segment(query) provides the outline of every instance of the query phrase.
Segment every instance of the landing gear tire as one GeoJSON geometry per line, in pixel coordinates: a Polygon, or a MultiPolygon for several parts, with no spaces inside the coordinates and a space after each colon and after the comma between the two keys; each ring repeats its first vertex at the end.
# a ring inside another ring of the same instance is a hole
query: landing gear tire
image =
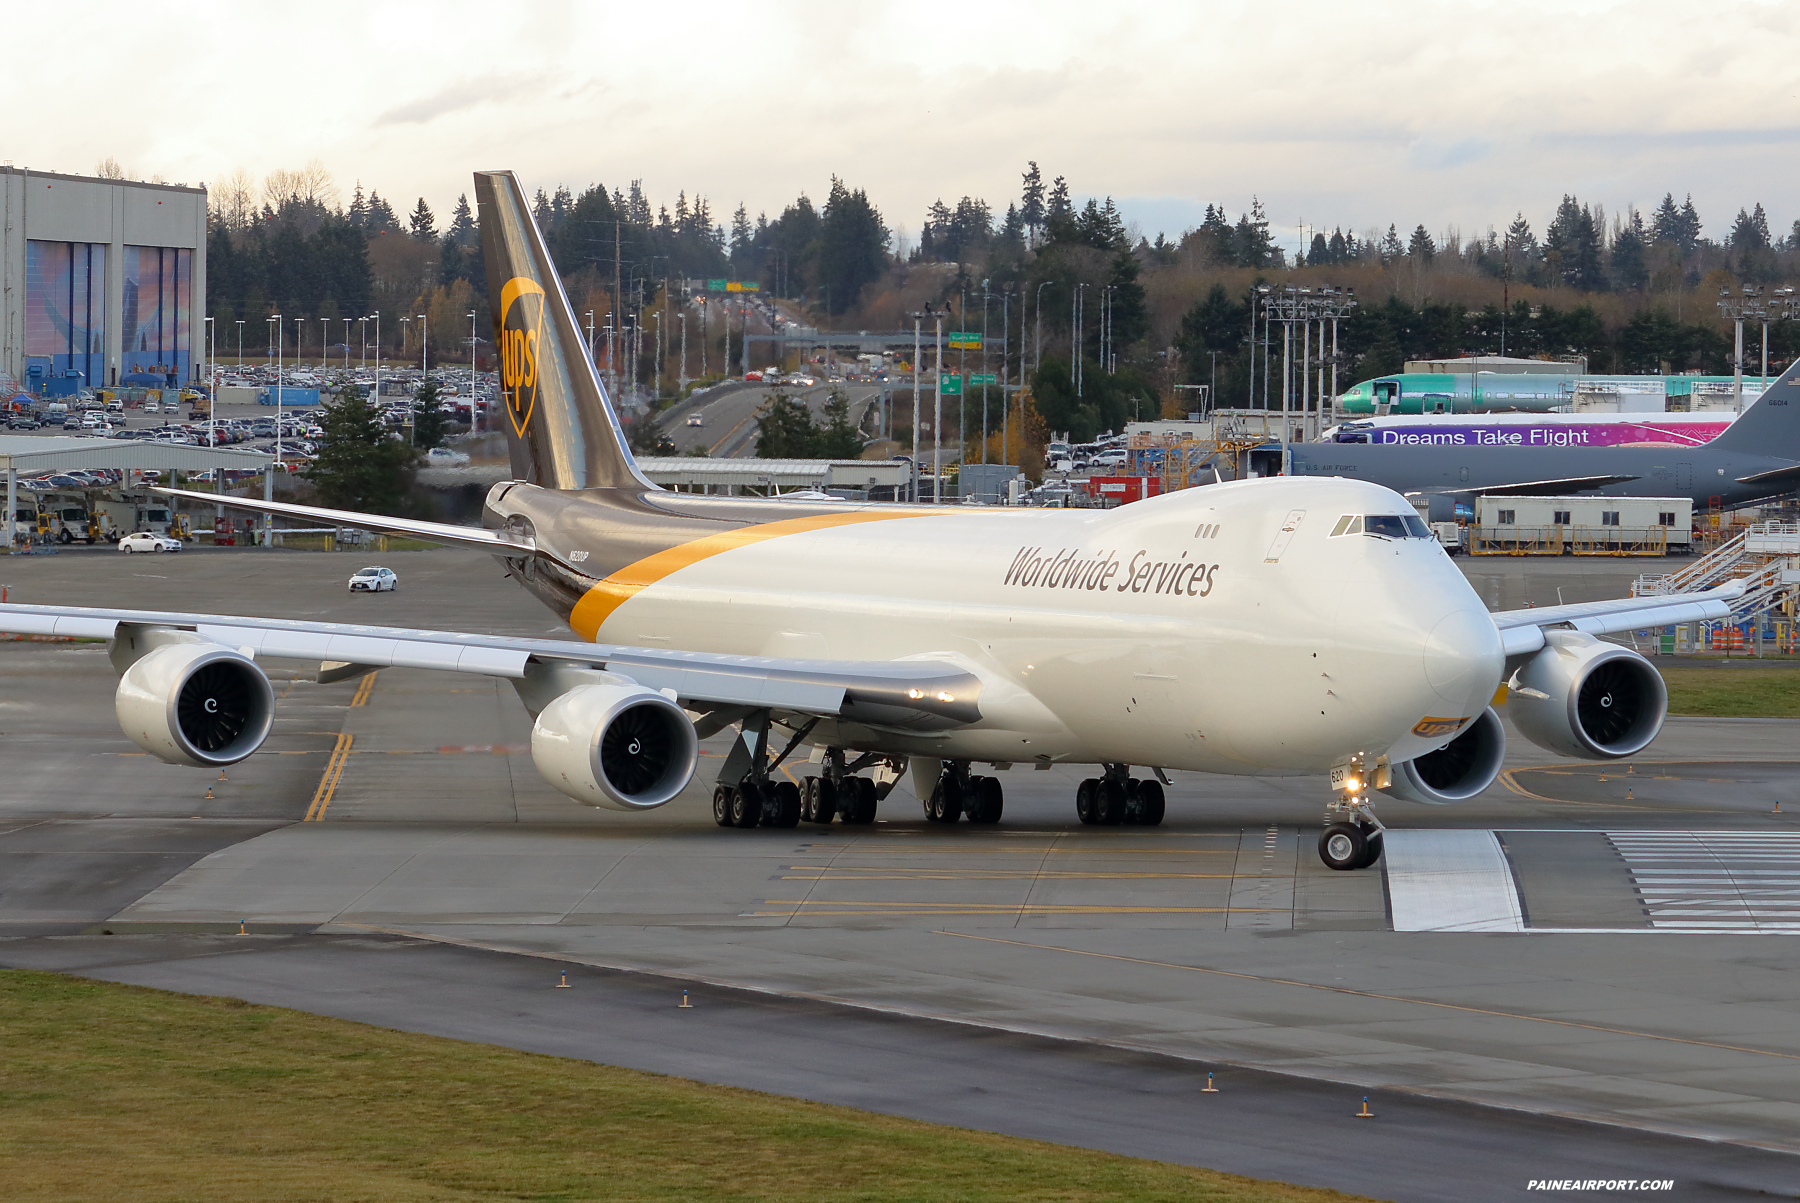
{"type": "Polygon", "coordinates": [[[1124,782],[1102,780],[1094,793],[1094,821],[1097,825],[1116,826],[1123,822],[1126,806],[1126,786],[1124,782]]]}
{"type": "Polygon", "coordinates": [[[754,828],[761,822],[763,807],[763,792],[754,782],[746,780],[733,790],[730,814],[732,825],[739,828],[754,828]]]}
{"type": "Polygon", "coordinates": [[[867,825],[874,822],[878,804],[876,785],[871,779],[858,777],[844,779],[838,806],[843,822],[853,825],[867,825]]]}
{"type": "Polygon", "coordinates": [[[849,799],[838,804],[845,822],[864,828],[875,820],[875,806],[877,802],[875,795],[875,783],[864,776],[855,776],[844,779],[844,792],[851,795],[849,799]],[[851,790],[851,783],[855,783],[855,789],[851,790]]]}
{"type": "Polygon", "coordinates": [[[927,804],[926,815],[929,821],[950,824],[956,823],[963,815],[965,802],[961,787],[953,775],[946,773],[941,775],[927,804]]]}
{"type": "Polygon", "coordinates": [[[1077,815],[1081,823],[1092,826],[1096,821],[1096,794],[1101,783],[1099,779],[1089,779],[1082,780],[1076,792],[1076,805],[1077,815]]]}
{"type": "Polygon", "coordinates": [[[768,820],[767,825],[779,828],[793,828],[798,826],[800,820],[801,800],[798,786],[791,782],[785,781],[776,784],[773,788],[773,816],[768,820]]]}
{"type": "Polygon", "coordinates": [[[732,797],[735,792],[731,787],[721,784],[715,786],[712,798],[713,815],[717,825],[721,827],[730,827],[735,825],[731,815],[732,797]]]}
{"type": "Polygon", "coordinates": [[[1002,784],[994,777],[977,777],[971,779],[972,793],[968,813],[969,821],[973,824],[993,825],[999,822],[1003,813],[1004,802],[1002,784]]]}
{"type": "Polygon", "coordinates": [[[1319,840],[1319,853],[1326,866],[1334,870],[1347,871],[1363,868],[1372,863],[1368,833],[1361,827],[1353,823],[1339,822],[1326,827],[1319,840]]]}
{"type": "Polygon", "coordinates": [[[829,824],[834,816],[833,789],[829,779],[821,777],[810,777],[805,779],[801,787],[801,818],[808,822],[829,824]]]}
{"type": "Polygon", "coordinates": [[[1126,822],[1147,826],[1158,826],[1163,820],[1166,808],[1165,794],[1161,784],[1153,779],[1136,782],[1128,808],[1126,822]]]}

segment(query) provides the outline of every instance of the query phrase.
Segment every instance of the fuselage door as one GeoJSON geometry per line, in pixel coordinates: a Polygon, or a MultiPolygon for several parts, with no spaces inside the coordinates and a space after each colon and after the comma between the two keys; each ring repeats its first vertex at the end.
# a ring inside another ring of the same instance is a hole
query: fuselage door
{"type": "Polygon", "coordinates": [[[1278,563],[1289,544],[1304,517],[1305,510],[1293,510],[1288,513],[1265,556],[1265,563],[1278,563]]]}

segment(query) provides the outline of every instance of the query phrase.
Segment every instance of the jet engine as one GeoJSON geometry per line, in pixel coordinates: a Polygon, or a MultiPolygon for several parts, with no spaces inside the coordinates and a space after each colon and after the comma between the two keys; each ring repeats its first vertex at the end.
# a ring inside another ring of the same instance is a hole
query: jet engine
{"type": "Polygon", "coordinates": [[[1508,700],[1509,715],[1521,733],[1534,744],[1569,757],[1606,761],[1631,756],[1645,748],[1658,735],[1667,711],[1667,688],[1654,666],[1636,652],[1576,631],[1546,631],[1547,645],[1516,672],[1508,700]]]}
{"type": "Polygon", "coordinates": [[[168,763],[196,767],[220,767],[241,761],[256,751],[270,731],[274,712],[274,695],[266,675],[247,655],[216,643],[197,641],[162,645],[136,659],[122,674],[116,697],[116,713],[123,732],[148,753],[168,763]]]}
{"type": "Polygon", "coordinates": [[[679,706],[662,694],[613,673],[593,673],[602,680],[573,688],[550,701],[537,716],[532,735],[532,756],[546,782],[569,797],[588,805],[626,811],[648,810],[670,801],[687,785],[697,767],[698,741],[693,724],[679,706]]]}
{"type": "Polygon", "coordinates": [[[1505,735],[1502,723],[1491,708],[1487,709],[1444,747],[1390,767],[1390,782],[1381,792],[1409,801],[1431,804],[1446,804],[1463,801],[1475,796],[1492,784],[1500,771],[1505,751],[1505,735]]]}

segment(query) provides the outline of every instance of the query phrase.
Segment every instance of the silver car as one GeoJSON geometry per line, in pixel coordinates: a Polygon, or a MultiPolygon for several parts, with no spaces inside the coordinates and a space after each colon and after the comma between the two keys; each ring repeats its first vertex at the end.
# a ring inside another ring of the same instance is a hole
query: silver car
{"type": "Polygon", "coordinates": [[[359,591],[374,592],[397,590],[398,575],[390,569],[378,566],[371,566],[360,569],[348,579],[348,589],[353,592],[359,591]]]}

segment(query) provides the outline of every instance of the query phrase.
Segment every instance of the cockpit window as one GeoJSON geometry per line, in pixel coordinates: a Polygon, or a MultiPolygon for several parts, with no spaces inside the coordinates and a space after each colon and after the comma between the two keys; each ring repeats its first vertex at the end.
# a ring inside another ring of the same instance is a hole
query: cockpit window
{"type": "Polygon", "coordinates": [[[1391,538],[1432,538],[1431,530],[1417,515],[1366,515],[1363,520],[1363,533],[1391,538]]]}

